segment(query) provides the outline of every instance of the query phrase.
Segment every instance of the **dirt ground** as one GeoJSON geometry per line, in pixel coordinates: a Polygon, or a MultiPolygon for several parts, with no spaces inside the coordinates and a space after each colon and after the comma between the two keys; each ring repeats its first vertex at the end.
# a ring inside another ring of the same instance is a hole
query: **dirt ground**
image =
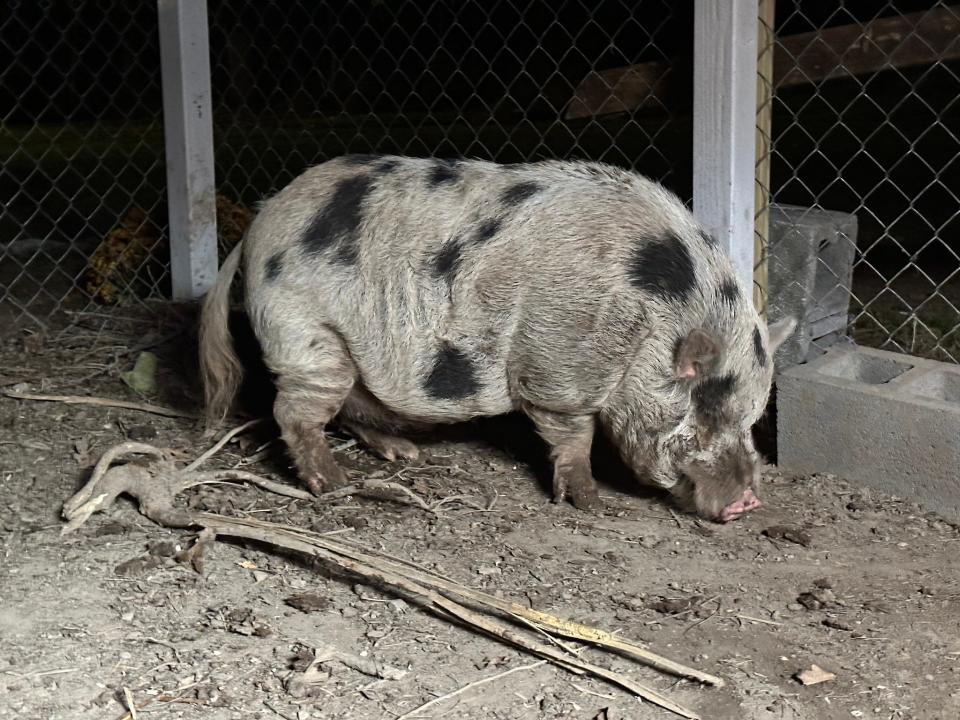
{"type": "MultiPolygon", "coordinates": [[[[583,658],[640,679],[711,719],[960,718],[960,534],[957,524],[903,500],[853,488],[833,477],[789,477],[770,467],[764,472],[763,507],[724,527],[673,512],[664,498],[633,486],[602,445],[595,460],[607,509],[593,515],[548,502],[548,465],[530,426],[518,417],[473,423],[421,440],[422,457],[414,463],[387,463],[335,431],[336,454],[352,478],[391,477],[430,502],[452,498],[435,513],[387,500],[346,497],[324,504],[285,498],[247,487],[205,485],[182,498],[193,508],[288,523],[401,556],[476,588],[624,635],[666,656],[725,678],[727,686],[718,689],[676,679],[595,647],[583,650],[583,658]],[[815,663],[836,678],[806,687],[795,676],[815,663]]],[[[217,542],[207,550],[202,574],[170,557],[192,534],[158,527],[125,501],[61,539],[60,505],[79,487],[103,450],[127,438],[179,450],[192,459],[208,447],[195,422],[128,410],[0,398],[0,718],[124,718],[131,697],[138,717],[227,719],[316,718],[394,719],[424,703],[476,681],[494,678],[412,716],[422,718],[615,720],[677,717],[600,680],[576,675],[442,619],[394,596],[292,554],[248,542],[217,542]],[[308,697],[297,690],[298,656],[326,646],[398,670],[399,679],[377,679],[334,660],[327,663],[308,697]]],[[[0,344],[0,389],[148,401],[187,410],[198,409],[188,316],[136,321],[77,314],[69,330],[11,336],[0,344]],[[120,380],[143,348],[159,355],[159,391],[140,398],[120,380]]],[[[261,459],[243,467],[272,479],[294,482],[271,425],[241,436],[211,462],[228,468],[259,452],[261,459]]]]}

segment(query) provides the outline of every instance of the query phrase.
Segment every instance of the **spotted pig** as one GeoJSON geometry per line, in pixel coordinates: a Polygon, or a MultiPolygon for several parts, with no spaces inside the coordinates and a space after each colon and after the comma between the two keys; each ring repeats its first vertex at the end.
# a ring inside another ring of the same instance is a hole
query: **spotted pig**
{"type": "Polygon", "coordinates": [[[723,522],[759,505],[756,490],[759,462],[750,431],[764,410],[773,378],[772,352],[794,329],[790,318],[767,329],[720,247],[673,194],[641,175],[595,162],[547,161],[507,166],[480,161],[346,155],[309,169],[263,205],[241,245],[230,254],[202,308],[200,352],[208,421],[215,426],[230,409],[242,374],[227,325],[231,280],[242,262],[246,310],[278,389],[273,413],[303,482],[316,494],[345,482],[325,439],[324,428],[335,418],[372,450],[387,459],[416,458],[418,448],[403,435],[416,429],[520,410],[529,416],[552,452],[554,500],[569,497],[578,508],[593,508],[600,502],[589,460],[596,427],[606,432],[639,479],[669,489],[682,507],[723,522]]]}

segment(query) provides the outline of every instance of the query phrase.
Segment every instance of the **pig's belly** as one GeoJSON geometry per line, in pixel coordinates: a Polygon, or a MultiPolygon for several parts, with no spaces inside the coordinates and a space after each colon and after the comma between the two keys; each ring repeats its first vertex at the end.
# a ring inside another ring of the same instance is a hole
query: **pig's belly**
{"type": "Polygon", "coordinates": [[[385,407],[411,421],[431,423],[449,423],[505,414],[518,409],[519,404],[511,390],[505,346],[491,346],[488,333],[456,333],[455,337],[435,331],[435,326],[422,326],[415,323],[392,324],[392,328],[374,325],[360,326],[351,322],[352,327],[341,328],[341,332],[364,387],[385,407]]]}

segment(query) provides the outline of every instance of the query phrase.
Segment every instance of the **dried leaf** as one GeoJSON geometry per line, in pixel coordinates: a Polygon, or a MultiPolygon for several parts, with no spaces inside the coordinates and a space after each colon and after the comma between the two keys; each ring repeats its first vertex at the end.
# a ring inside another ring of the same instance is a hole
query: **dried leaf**
{"type": "Polygon", "coordinates": [[[800,683],[806,686],[832,681],[836,678],[836,674],[825,670],[821,668],[816,664],[812,664],[810,668],[797,673],[796,678],[800,683]]]}
{"type": "Polygon", "coordinates": [[[121,373],[121,380],[137,393],[148,394],[152,393],[156,388],[157,357],[153,353],[146,351],[139,354],[132,371],[121,373]]]}

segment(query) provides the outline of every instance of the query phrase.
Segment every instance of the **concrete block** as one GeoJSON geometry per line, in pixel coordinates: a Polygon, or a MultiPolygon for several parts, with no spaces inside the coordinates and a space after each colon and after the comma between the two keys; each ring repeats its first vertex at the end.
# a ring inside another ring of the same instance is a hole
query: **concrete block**
{"type": "Polygon", "coordinates": [[[807,360],[818,355],[846,333],[853,265],[856,250],[857,218],[852,214],[786,205],[771,205],[770,210],[768,285],[768,312],[771,322],[789,314],[799,319],[798,331],[778,350],[776,360],[778,368],[784,368],[807,360]]]}
{"type": "Polygon", "coordinates": [[[960,366],[879,350],[836,346],[807,364],[791,367],[780,375],[777,388],[778,462],[783,469],[799,473],[831,473],[857,483],[918,502],[951,517],[960,517],[960,366]]]}

